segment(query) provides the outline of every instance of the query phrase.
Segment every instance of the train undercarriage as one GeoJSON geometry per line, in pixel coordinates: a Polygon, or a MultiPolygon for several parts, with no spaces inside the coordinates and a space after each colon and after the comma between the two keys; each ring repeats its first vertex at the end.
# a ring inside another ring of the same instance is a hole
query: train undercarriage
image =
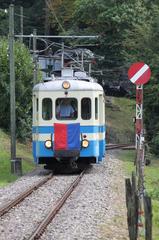
{"type": "Polygon", "coordinates": [[[77,158],[79,159],[67,157],[65,158],[59,158],[61,159],[55,158],[39,158],[39,162],[40,164],[44,164],[44,168],[52,170],[57,173],[78,173],[82,171],[92,163],[95,163],[95,159],[94,157],[84,158],[77,158]]]}

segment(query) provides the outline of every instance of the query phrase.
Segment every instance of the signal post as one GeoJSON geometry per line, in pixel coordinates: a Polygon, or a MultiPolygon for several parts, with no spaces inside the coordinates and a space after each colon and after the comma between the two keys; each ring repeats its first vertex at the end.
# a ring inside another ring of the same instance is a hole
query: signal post
{"type": "Polygon", "coordinates": [[[145,164],[144,153],[144,137],[143,116],[143,85],[149,81],[151,75],[151,71],[148,65],[142,62],[139,62],[132,64],[130,68],[129,67],[128,75],[129,79],[132,83],[136,85],[136,116],[135,127],[136,131],[135,138],[135,142],[137,154],[136,165],[137,189],[138,203],[137,230],[137,238],[135,239],[140,239],[140,236],[145,237],[145,221],[144,200],[145,193],[144,180],[144,168],[145,164]]]}

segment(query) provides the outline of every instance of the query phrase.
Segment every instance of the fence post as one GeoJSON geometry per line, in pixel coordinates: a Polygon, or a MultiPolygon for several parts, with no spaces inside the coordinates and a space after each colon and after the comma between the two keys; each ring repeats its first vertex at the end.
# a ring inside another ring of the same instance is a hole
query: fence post
{"type": "Polygon", "coordinates": [[[138,233],[138,226],[137,228],[138,220],[138,209],[139,203],[137,193],[136,177],[134,172],[132,172],[132,197],[134,209],[133,210],[134,215],[133,216],[133,223],[134,235],[134,239],[137,239],[138,233]]]}
{"type": "Polygon", "coordinates": [[[146,239],[144,240],[152,240],[152,207],[151,198],[147,196],[144,197],[144,201],[145,217],[145,225],[146,235],[146,239]]]}
{"type": "Polygon", "coordinates": [[[129,236],[130,240],[137,240],[137,223],[138,219],[137,216],[138,205],[137,196],[135,190],[136,189],[135,184],[135,179],[132,180],[132,186],[130,179],[126,179],[125,183],[126,187],[126,198],[127,214],[128,228],[129,232],[129,236]]]}
{"type": "Polygon", "coordinates": [[[11,166],[11,173],[12,171],[15,175],[19,176],[22,176],[22,158],[15,158],[13,161],[12,159],[13,163],[11,166]]]}

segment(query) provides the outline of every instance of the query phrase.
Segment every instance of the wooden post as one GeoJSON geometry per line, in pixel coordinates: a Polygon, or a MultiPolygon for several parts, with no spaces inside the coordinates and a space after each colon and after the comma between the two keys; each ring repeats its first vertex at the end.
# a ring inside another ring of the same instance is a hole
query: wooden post
{"type": "Polygon", "coordinates": [[[134,239],[137,239],[138,231],[138,226],[137,228],[138,220],[138,212],[139,202],[137,194],[137,190],[136,177],[134,172],[132,172],[132,199],[134,207],[133,212],[133,223],[134,235],[134,239]]]}
{"type": "Polygon", "coordinates": [[[127,214],[128,228],[129,232],[129,236],[130,240],[137,240],[137,230],[138,214],[138,202],[136,192],[136,188],[135,183],[136,185],[136,181],[133,176],[132,185],[130,179],[126,179],[125,183],[126,187],[126,196],[127,214]]]}
{"type": "Polygon", "coordinates": [[[147,196],[144,197],[144,201],[145,217],[145,223],[146,235],[146,239],[144,240],[152,240],[152,209],[151,198],[147,196]]]}

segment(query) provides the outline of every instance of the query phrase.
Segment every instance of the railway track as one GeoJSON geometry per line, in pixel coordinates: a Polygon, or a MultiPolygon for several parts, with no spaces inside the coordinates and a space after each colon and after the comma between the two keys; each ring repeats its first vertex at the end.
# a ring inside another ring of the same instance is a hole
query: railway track
{"type": "MultiPolygon", "coordinates": [[[[86,169],[77,177],[70,176],[74,178],[70,181],[69,179],[69,185],[65,183],[66,187],[65,187],[63,192],[59,195],[62,195],[54,198],[55,195],[50,196],[50,202],[53,202],[45,209],[43,209],[42,217],[40,220],[40,225],[38,220],[37,224],[34,223],[32,224],[32,228],[28,229],[28,233],[20,233],[23,235],[24,239],[39,239],[42,235],[46,228],[52,220],[56,215],[67,199],[69,197],[76,187],[85,173],[86,169]],[[29,237],[29,233],[31,234],[29,237]]],[[[17,205],[19,206],[12,211],[15,211],[20,208],[22,209],[23,204],[26,197],[30,196],[34,191],[34,195],[31,196],[31,198],[36,198],[33,196],[37,196],[37,192],[35,190],[39,189],[40,187],[44,188],[44,184],[48,182],[50,187],[54,190],[54,186],[49,180],[53,179],[53,174],[49,174],[49,175],[41,180],[37,183],[30,187],[25,191],[20,194],[14,199],[8,203],[3,205],[0,208],[0,217],[4,216],[3,217],[2,219],[4,219],[8,218],[8,217],[7,213],[11,215],[13,214],[14,216],[14,213],[10,211],[11,209],[17,205]]],[[[57,188],[57,182],[58,180],[60,185],[60,183],[59,178],[55,178],[53,182],[55,182],[57,188]]],[[[32,207],[32,213],[30,214],[33,214],[34,210],[32,207]]],[[[22,223],[24,218],[20,218],[22,223]]],[[[5,237],[7,235],[8,237],[8,233],[5,233],[5,237]]],[[[19,217],[17,218],[15,214],[15,219],[18,219],[19,217]]],[[[31,217],[30,222],[32,218],[31,216],[33,215],[28,215],[31,217]]],[[[18,226],[19,222],[15,225],[18,226]]],[[[18,237],[15,239],[19,239],[18,237]]],[[[48,196],[47,194],[46,197],[48,196]]],[[[33,217],[34,219],[34,214],[33,217]]]]}
{"type": "Polygon", "coordinates": [[[74,181],[65,192],[62,196],[56,203],[52,205],[52,207],[48,209],[48,213],[47,214],[43,220],[36,229],[34,233],[30,236],[28,240],[34,240],[39,239],[45,230],[46,228],[53,219],[64,204],[67,199],[71,194],[74,190],[80,181],[84,174],[86,170],[86,168],[74,181]]]}
{"type": "Polygon", "coordinates": [[[135,146],[131,144],[109,144],[106,146],[106,150],[121,149],[125,149],[130,150],[131,149],[135,149],[135,146]]]}
{"type": "MultiPolygon", "coordinates": [[[[108,212],[111,197],[108,193],[112,193],[113,191],[110,186],[112,175],[112,169],[118,169],[118,162],[112,158],[108,165],[106,161],[99,167],[95,165],[90,172],[88,170],[77,190],[72,192],[71,197],[66,201],[60,212],[52,222],[54,215],[58,212],[62,205],[63,195],[71,184],[71,183],[75,182],[74,189],[76,185],[76,175],[60,175],[56,176],[50,181],[32,194],[14,208],[1,218],[0,235],[2,240],[38,239],[38,238],[47,240],[54,239],[91,239],[91,236],[97,236],[97,221],[102,222],[102,215],[112,219],[112,211],[108,212]],[[49,224],[46,230],[47,223],[49,224]],[[58,208],[56,209],[57,204],[58,208]],[[90,229],[87,227],[90,226],[90,229]]],[[[116,182],[116,174],[114,177],[116,182]]],[[[114,180],[113,185],[114,187],[114,180]]]]}
{"type": "Polygon", "coordinates": [[[53,177],[52,173],[51,175],[50,173],[48,176],[41,180],[37,183],[30,187],[25,191],[23,192],[14,199],[8,203],[3,205],[4,206],[0,207],[0,217],[7,213],[8,213],[9,210],[14,207],[21,202],[34,191],[43,185],[53,177]]]}
{"type": "MultiPolygon", "coordinates": [[[[48,176],[41,180],[37,183],[30,187],[25,191],[20,194],[14,199],[8,203],[3,205],[4,206],[0,207],[0,217],[7,213],[11,209],[21,202],[34,191],[40,187],[52,178],[53,176],[54,175],[50,174],[48,176]]],[[[129,144],[110,144],[106,146],[107,151],[108,150],[119,149],[133,149],[136,147],[129,144]]],[[[74,185],[77,182],[78,185],[78,181],[80,181],[81,177],[82,176],[83,176],[85,169],[79,176],[77,179],[79,179],[79,180],[75,180],[75,183],[72,184],[72,188],[70,187],[72,189],[71,193],[73,191],[74,185]]],[[[68,194],[67,198],[69,196],[68,194]]],[[[33,239],[35,238],[30,238],[33,239]]],[[[56,210],[55,211],[56,213],[56,210]]]]}

